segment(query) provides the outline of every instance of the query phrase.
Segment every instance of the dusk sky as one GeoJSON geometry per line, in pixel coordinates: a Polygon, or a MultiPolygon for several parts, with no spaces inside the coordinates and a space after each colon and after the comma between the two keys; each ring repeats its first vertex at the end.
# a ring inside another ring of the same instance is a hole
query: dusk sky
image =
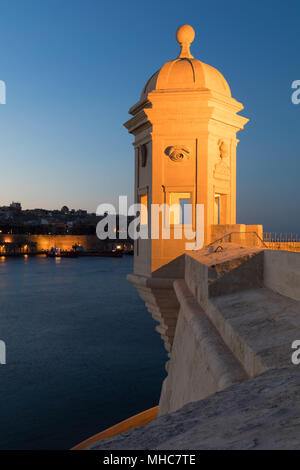
{"type": "Polygon", "coordinates": [[[300,78],[300,0],[250,2],[234,1],[152,1],[48,0],[0,0],[0,40],[1,58],[0,77],[7,85],[7,105],[0,105],[1,206],[13,201],[21,201],[24,208],[59,208],[64,205],[95,211],[99,203],[116,202],[119,194],[133,197],[133,139],[122,125],[128,118],[128,108],[136,102],[148,78],[168,60],[178,57],[179,48],[174,36],[180,24],[191,24],[197,33],[191,49],[194,57],[219,69],[228,81],[234,98],[243,103],[245,109],[240,113],[251,120],[238,135],[240,141],[237,150],[238,223],[264,224],[265,230],[300,232],[299,182],[300,166],[300,105],[293,105],[291,83],[300,78]]]}

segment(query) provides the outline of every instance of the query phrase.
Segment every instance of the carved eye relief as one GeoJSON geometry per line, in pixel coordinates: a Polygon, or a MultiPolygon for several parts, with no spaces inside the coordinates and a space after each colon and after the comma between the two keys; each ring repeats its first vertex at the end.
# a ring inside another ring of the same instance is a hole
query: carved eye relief
{"type": "Polygon", "coordinates": [[[165,154],[174,162],[181,162],[190,158],[190,151],[187,147],[175,146],[170,146],[165,149],[165,154]]]}

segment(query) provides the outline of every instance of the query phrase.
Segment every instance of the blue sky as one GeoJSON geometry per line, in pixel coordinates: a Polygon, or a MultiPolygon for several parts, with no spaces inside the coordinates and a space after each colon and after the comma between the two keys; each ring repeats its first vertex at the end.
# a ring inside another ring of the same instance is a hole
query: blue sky
{"type": "Polygon", "coordinates": [[[190,23],[197,33],[191,51],[195,57],[219,69],[228,81],[234,97],[243,103],[245,108],[242,114],[251,120],[240,134],[237,157],[238,223],[263,223],[266,230],[300,231],[299,185],[300,163],[299,137],[300,107],[291,103],[291,82],[300,78],[300,37],[299,32],[300,2],[295,0],[279,1],[218,1],[210,2],[198,0],[172,1],[123,1],[105,2],[98,0],[0,0],[0,78],[7,84],[7,105],[0,105],[0,145],[1,179],[0,204],[6,204],[13,200],[21,201],[25,208],[41,207],[58,208],[65,204],[72,208],[86,208],[93,212],[101,202],[115,202],[119,194],[133,195],[133,164],[132,139],[122,125],[128,118],[128,108],[136,102],[147,78],[166,61],[178,56],[178,46],[174,37],[176,29],[180,24],[190,23]]]}

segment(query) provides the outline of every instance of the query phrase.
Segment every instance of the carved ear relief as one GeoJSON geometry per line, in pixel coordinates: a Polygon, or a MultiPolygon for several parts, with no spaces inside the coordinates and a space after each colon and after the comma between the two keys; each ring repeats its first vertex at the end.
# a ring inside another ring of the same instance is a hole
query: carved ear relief
{"type": "Polygon", "coordinates": [[[223,140],[219,139],[218,144],[219,161],[215,164],[214,173],[214,177],[218,179],[223,179],[227,180],[230,179],[230,168],[228,164],[228,146],[223,140]]]}
{"type": "Polygon", "coordinates": [[[223,140],[219,139],[218,144],[219,150],[219,154],[221,159],[226,158],[228,155],[228,147],[226,143],[223,140]]]}
{"type": "Polygon", "coordinates": [[[174,162],[181,162],[190,158],[190,149],[186,147],[178,146],[170,146],[165,149],[165,154],[174,162]]]}

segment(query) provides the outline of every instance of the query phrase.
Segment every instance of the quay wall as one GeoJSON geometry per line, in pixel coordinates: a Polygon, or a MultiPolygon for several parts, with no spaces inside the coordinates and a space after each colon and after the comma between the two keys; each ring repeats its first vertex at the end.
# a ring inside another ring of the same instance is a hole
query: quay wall
{"type": "Polygon", "coordinates": [[[5,234],[0,234],[0,242],[13,243],[22,243],[24,244],[33,242],[37,244],[37,251],[49,250],[53,247],[59,248],[62,250],[71,250],[73,245],[76,244],[83,246],[86,251],[101,250],[107,249],[107,250],[111,249],[114,245],[119,243],[118,240],[110,241],[105,241],[101,240],[95,235],[41,235],[5,234]]]}

